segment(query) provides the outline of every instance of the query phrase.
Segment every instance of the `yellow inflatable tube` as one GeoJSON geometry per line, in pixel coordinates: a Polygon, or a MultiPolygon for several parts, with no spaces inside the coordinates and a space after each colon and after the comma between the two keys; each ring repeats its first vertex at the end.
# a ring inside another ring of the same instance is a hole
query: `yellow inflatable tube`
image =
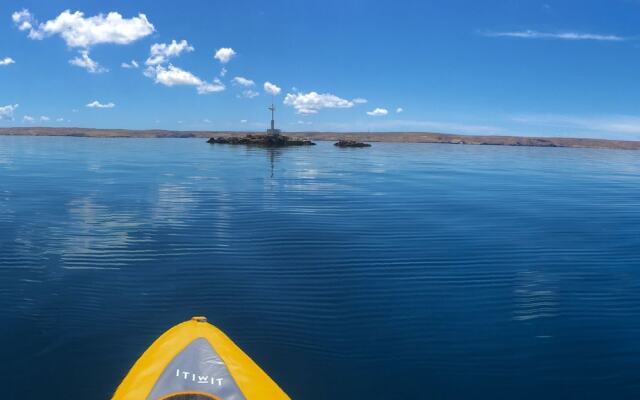
{"type": "Polygon", "coordinates": [[[156,340],[134,365],[114,394],[113,400],[291,400],[277,384],[220,330],[208,323],[204,317],[195,317],[191,320],[173,327],[156,340]]]}

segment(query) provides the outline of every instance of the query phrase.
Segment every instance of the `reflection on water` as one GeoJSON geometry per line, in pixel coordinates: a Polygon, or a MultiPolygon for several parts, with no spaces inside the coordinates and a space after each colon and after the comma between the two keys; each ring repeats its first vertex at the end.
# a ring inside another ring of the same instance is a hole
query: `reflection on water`
{"type": "Polygon", "coordinates": [[[521,271],[516,278],[515,294],[516,296],[516,307],[514,319],[517,321],[526,321],[541,318],[550,318],[556,316],[557,301],[555,292],[552,281],[542,273],[538,271],[521,271]]]}
{"type": "Polygon", "coordinates": [[[324,142],[312,148],[266,149],[208,145],[201,140],[177,139],[0,138],[0,274],[1,358],[0,382],[8,397],[106,399],[134,360],[164,329],[192,315],[203,314],[226,331],[296,399],[359,398],[496,398],[635,398],[640,392],[637,372],[640,326],[640,206],[640,156],[637,152],[380,143],[369,149],[343,152],[324,142]],[[30,385],[31,376],[47,377],[47,385],[30,385]]]}
{"type": "Polygon", "coordinates": [[[274,178],[275,165],[277,158],[281,156],[282,149],[270,148],[265,149],[265,150],[269,156],[270,166],[271,175],[269,177],[274,178]]]}
{"type": "MultiPolygon", "coordinates": [[[[117,269],[126,264],[126,256],[132,252],[132,247],[141,240],[135,237],[135,232],[141,230],[143,222],[133,216],[126,213],[109,210],[107,206],[97,204],[93,198],[87,197],[79,199],[73,199],[67,206],[68,215],[67,219],[68,223],[56,228],[51,229],[47,236],[52,240],[60,244],[59,255],[62,268],[69,269],[117,269]]],[[[52,252],[57,252],[58,248],[53,248],[52,252]]]]}
{"type": "Polygon", "coordinates": [[[189,214],[196,204],[197,200],[192,194],[190,188],[176,184],[163,183],[159,185],[157,199],[153,212],[152,222],[160,224],[167,224],[177,226],[182,225],[189,218],[189,214]]]}

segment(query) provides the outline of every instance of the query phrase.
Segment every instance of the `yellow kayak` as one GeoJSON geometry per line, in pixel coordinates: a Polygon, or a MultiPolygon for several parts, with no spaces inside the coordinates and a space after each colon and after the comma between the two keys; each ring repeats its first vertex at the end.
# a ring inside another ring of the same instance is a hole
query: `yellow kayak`
{"type": "Polygon", "coordinates": [[[118,388],[111,400],[291,400],[275,382],[219,329],[208,323],[205,317],[194,317],[189,321],[179,324],[166,332],[152,344],[134,365],[118,388]]]}

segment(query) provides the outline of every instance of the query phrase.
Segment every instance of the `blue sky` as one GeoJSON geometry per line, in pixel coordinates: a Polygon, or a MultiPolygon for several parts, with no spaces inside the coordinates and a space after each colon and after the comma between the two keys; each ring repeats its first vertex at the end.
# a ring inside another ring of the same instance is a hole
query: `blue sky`
{"type": "Polygon", "coordinates": [[[68,126],[110,128],[204,130],[263,130],[269,123],[268,105],[274,92],[280,127],[287,131],[305,130],[368,131],[430,131],[476,134],[516,134],[640,139],[640,0],[533,1],[460,1],[347,0],[313,1],[291,0],[253,1],[30,1],[2,1],[0,16],[0,126],[68,126]]]}

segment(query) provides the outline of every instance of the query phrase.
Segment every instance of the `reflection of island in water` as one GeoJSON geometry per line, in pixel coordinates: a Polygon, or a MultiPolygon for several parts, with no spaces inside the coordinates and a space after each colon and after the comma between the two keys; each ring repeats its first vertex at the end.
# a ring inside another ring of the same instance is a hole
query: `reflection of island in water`
{"type": "Polygon", "coordinates": [[[270,166],[270,177],[274,179],[274,173],[276,160],[281,156],[282,152],[280,149],[274,148],[268,148],[267,151],[269,156],[270,166]]]}
{"type": "Polygon", "coordinates": [[[272,115],[270,129],[268,129],[266,134],[250,134],[240,137],[230,136],[232,137],[213,137],[208,140],[208,143],[213,144],[247,145],[274,148],[278,147],[297,146],[303,146],[316,145],[312,141],[302,138],[295,138],[286,136],[281,134],[281,130],[275,128],[275,121],[274,117],[275,107],[273,104],[268,109],[270,110],[272,115]]]}
{"type": "Polygon", "coordinates": [[[269,166],[270,174],[270,178],[274,178],[275,174],[275,167],[278,161],[282,157],[283,151],[287,151],[282,148],[276,147],[261,147],[259,148],[251,148],[247,149],[247,154],[254,156],[258,156],[258,153],[262,158],[262,155],[266,155],[269,166]]]}

